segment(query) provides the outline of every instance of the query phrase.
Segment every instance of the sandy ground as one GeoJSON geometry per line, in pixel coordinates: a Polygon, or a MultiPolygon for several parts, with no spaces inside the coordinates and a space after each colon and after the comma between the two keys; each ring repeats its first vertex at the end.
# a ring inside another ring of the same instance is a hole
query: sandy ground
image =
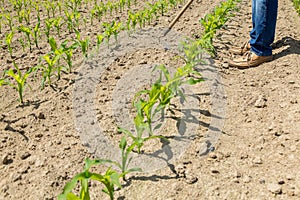
{"type": "MultiPolygon", "coordinates": [[[[251,1],[242,0],[239,5],[240,10],[219,33],[214,42],[218,53],[214,64],[222,77],[221,82],[226,94],[226,110],[223,130],[215,150],[206,156],[199,156],[199,146],[213,116],[209,96],[201,98],[200,107],[211,114],[201,114],[200,135],[193,140],[182,156],[175,161],[171,167],[164,167],[154,172],[132,174],[122,190],[116,190],[115,199],[300,199],[300,173],[298,167],[300,163],[300,105],[300,75],[299,71],[300,63],[300,19],[289,0],[280,0],[275,41],[273,45],[274,60],[254,68],[242,70],[228,67],[227,60],[231,58],[227,48],[241,44],[248,39],[248,34],[251,29],[251,1]]],[[[75,68],[72,74],[64,74],[62,80],[54,82],[54,87],[47,87],[41,91],[37,82],[30,80],[33,90],[25,90],[25,105],[19,106],[16,95],[10,87],[0,87],[1,106],[0,129],[0,199],[56,199],[66,182],[83,169],[84,159],[93,156],[88,150],[85,143],[81,140],[75,124],[76,120],[73,110],[74,83],[80,68],[75,68]]],[[[174,30],[191,37],[202,32],[198,20],[221,1],[195,1],[174,27],[174,30]]],[[[134,65],[139,61],[137,57],[142,54],[146,63],[156,55],[162,63],[167,61],[166,54],[146,49],[146,54],[142,51],[120,58],[117,62],[122,63],[131,60],[134,65]]],[[[37,62],[37,55],[47,51],[46,43],[39,49],[25,55],[20,50],[14,59],[25,68],[37,62]]],[[[155,27],[166,27],[179,10],[178,8],[171,11],[151,25],[155,27]]],[[[91,183],[91,199],[107,199],[98,184],[91,183]]],[[[7,51],[1,50],[1,62],[4,66],[1,71],[11,64],[7,51]]],[[[98,30],[90,26],[87,31],[91,35],[98,30]]],[[[203,93],[207,89],[204,81],[199,87],[203,87],[203,93]]],[[[99,101],[98,107],[105,102],[105,95],[103,101],[99,101]]],[[[105,94],[105,90],[101,90],[100,96],[105,94]]]]}

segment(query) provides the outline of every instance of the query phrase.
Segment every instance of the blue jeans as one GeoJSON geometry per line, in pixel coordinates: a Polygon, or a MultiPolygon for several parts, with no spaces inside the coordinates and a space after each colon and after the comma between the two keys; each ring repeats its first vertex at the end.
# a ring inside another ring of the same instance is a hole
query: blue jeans
{"type": "Polygon", "coordinates": [[[268,56],[272,55],[272,49],[271,44],[273,43],[275,35],[276,22],[277,18],[278,0],[252,0],[252,26],[253,26],[252,30],[250,33],[251,40],[250,38],[251,51],[255,53],[256,55],[261,56],[268,56]]]}

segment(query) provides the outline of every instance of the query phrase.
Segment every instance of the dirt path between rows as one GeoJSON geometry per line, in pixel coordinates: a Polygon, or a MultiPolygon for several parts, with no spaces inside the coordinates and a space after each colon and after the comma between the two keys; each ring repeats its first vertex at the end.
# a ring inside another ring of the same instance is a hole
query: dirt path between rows
{"type": "MultiPolygon", "coordinates": [[[[199,156],[200,147],[198,142],[203,138],[196,138],[183,155],[170,167],[166,167],[151,173],[140,173],[131,175],[123,189],[116,191],[116,199],[175,199],[300,199],[300,97],[300,18],[296,13],[290,0],[280,0],[276,33],[276,39],[274,43],[274,60],[254,68],[242,70],[228,67],[227,61],[231,56],[227,50],[233,45],[239,45],[248,39],[248,34],[251,29],[251,1],[242,0],[239,13],[227,23],[215,40],[218,56],[214,59],[215,65],[219,70],[223,87],[226,93],[226,114],[222,134],[218,140],[215,151],[210,153],[206,156],[199,156]]],[[[76,74],[69,74],[57,83],[55,92],[49,87],[38,93],[25,92],[25,95],[30,96],[30,102],[22,107],[16,102],[10,101],[14,96],[9,88],[0,88],[1,105],[0,124],[0,176],[0,200],[9,199],[15,200],[24,199],[54,199],[61,192],[66,182],[83,169],[84,159],[92,156],[82,142],[76,129],[73,108],[74,81],[77,77],[76,74]]],[[[174,30],[190,37],[202,31],[197,21],[221,1],[195,1],[174,27],[174,30]]],[[[107,199],[98,184],[91,183],[91,199],[107,199]]],[[[166,27],[176,14],[175,11],[156,22],[155,26],[166,27]]],[[[200,130],[206,132],[212,113],[202,116],[203,123],[200,130]]],[[[209,97],[201,97],[203,105],[209,111],[209,97]]],[[[150,49],[149,53],[137,52],[137,55],[143,55],[144,60],[154,52],[150,49]]],[[[164,55],[156,55],[163,62],[164,55]]],[[[123,57],[118,62],[125,60],[131,60],[123,57]]],[[[134,57],[131,62],[139,62],[134,57]]],[[[198,86],[206,89],[205,84],[198,86]]]]}

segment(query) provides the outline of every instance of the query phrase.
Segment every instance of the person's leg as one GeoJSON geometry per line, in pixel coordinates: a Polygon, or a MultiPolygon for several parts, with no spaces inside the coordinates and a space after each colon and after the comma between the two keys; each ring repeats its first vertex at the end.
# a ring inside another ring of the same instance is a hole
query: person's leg
{"type": "Polygon", "coordinates": [[[278,4],[278,0],[252,0],[252,14],[253,28],[250,34],[251,40],[250,38],[251,51],[255,53],[258,56],[268,56],[272,55],[272,49],[271,44],[274,42],[276,24],[278,4]]]}
{"type": "Polygon", "coordinates": [[[250,33],[250,36],[251,40],[255,40],[256,36],[255,27],[255,20],[254,20],[256,17],[256,0],[252,0],[252,29],[250,33]]]}

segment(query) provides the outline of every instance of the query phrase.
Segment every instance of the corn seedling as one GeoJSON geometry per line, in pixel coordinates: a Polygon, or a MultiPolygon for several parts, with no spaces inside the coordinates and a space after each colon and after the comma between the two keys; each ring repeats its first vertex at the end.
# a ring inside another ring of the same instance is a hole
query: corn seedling
{"type": "Polygon", "coordinates": [[[118,2],[120,11],[121,12],[125,9],[126,1],[127,0],[119,0],[119,4],[118,2]]]}
{"type": "Polygon", "coordinates": [[[70,74],[72,70],[72,62],[73,50],[74,50],[78,47],[78,43],[75,43],[68,47],[67,45],[68,41],[67,40],[65,41],[61,44],[60,50],[61,49],[62,54],[64,54],[63,58],[66,62],[68,66],[68,69],[67,69],[70,74]]]}
{"type": "Polygon", "coordinates": [[[41,64],[40,63],[39,68],[42,69],[42,89],[44,89],[45,83],[48,78],[48,85],[51,85],[51,77],[54,75],[55,71],[55,66],[60,58],[60,55],[55,55],[54,53],[54,56],[51,56],[47,54],[43,56],[43,58],[46,62],[46,65],[41,64]]]}
{"type": "Polygon", "coordinates": [[[111,16],[114,9],[114,6],[112,2],[108,1],[106,4],[107,9],[108,8],[110,14],[111,16]]]}
{"type": "Polygon", "coordinates": [[[25,12],[25,11],[23,8],[20,12],[19,10],[17,14],[19,23],[22,23],[24,18],[25,12]]]}
{"type": "Polygon", "coordinates": [[[33,5],[34,3],[34,8],[37,14],[37,17],[40,17],[40,9],[39,5],[40,7],[39,2],[34,2],[33,5]]]}
{"type": "Polygon", "coordinates": [[[99,23],[101,19],[104,14],[105,14],[106,10],[106,9],[103,5],[103,4],[99,5],[96,5],[94,8],[94,13],[93,14],[97,16],[97,18],[99,21],[99,23]]]}
{"type": "Polygon", "coordinates": [[[136,145],[135,143],[127,147],[127,141],[125,136],[123,136],[120,141],[119,143],[119,147],[121,151],[121,163],[107,159],[99,159],[98,161],[102,163],[107,163],[115,165],[116,167],[120,169],[121,173],[120,172],[120,177],[122,177],[125,182],[126,179],[126,175],[132,172],[142,172],[142,169],[140,168],[128,168],[130,163],[132,159],[132,157],[129,157],[130,154],[133,150],[136,145]]]}
{"type": "MultiPolygon", "coordinates": [[[[25,20],[27,25],[30,25],[30,15],[31,11],[29,10],[25,10],[24,15],[25,16],[23,16],[25,20]]],[[[39,16],[38,15],[38,17],[39,17],[39,16]]]]}
{"type": "Polygon", "coordinates": [[[20,31],[26,34],[24,35],[27,37],[28,45],[30,49],[30,52],[32,52],[31,44],[31,40],[30,36],[32,33],[29,27],[24,27],[26,26],[22,25],[17,29],[20,31]]]}
{"type": "Polygon", "coordinates": [[[66,184],[63,190],[63,193],[58,196],[58,200],[68,200],[72,199],[77,200],[88,200],[90,199],[89,188],[89,181],[92,180],[97,181],[102,183],[105,187],[102,191],[107,194],[108,194],[111,200],[115,199],[114,198],[114,196],[115,186],[116,186],[120,188],[122,187],[120,183],[119,179],[121,175],[116,172],[109,167],[103,175],[91,172],[90,173],[90,168],[95,165],[97,165],[105,163],[105,161],[103,160],[91,160],[87,158],[85,161],[85,166],[84,171],[76,175],[71,181],[66,184]],[[75,195],[72,191],[76,186],[78,181],[80,181],[81,188],[79,197],[75,195]]]}
{"type": "Polygon", "coordinates": [[[70,13],[66,10],[64,10],[65,14],[65,15],[67,19],[66,22],[67,20],[67,25],[69,32],[70,34],[74,28],[73,21],[74,17],[74,13],[70,13]]]}
{"type": "Polygon", "coordinates": [[[22,48],[22,51],[25,52],[25,49],[27,45],[26,44],[22,38],[18,38],[18,40],[22,48]]]}
{"type": "Polygon", "coordinates": [[[129,10],[131,7],[131,0],[127,0],[127,6],[129,10]]]}
{"type": "Polygon", "coordinates": [[[11,69],[4,72],[4,75],[6,78],[2,80],[2,84],[4,85],[8,85],[14,89],[18,92],[19,96],[20,103],[24,104],[23,103],[23,92],[26,85],[27,77],[28,79],[29,75],[37,68],[31,68],[28,70],[23,74],[22,73],[19,68],[15,62],[13,62],[15,70],[11,69]],[[8,77],[13,78],[13,79],[15,83],[12,83],[8,78],[8,77]],[[16,69],[16,73],[15,71],[16,69]]]}
{"type": "Polygon", "coordinates": [[[158,2],[158,6],[160,9],[162,17],[166,11],[167,13],[167,5],[166,1],[162,0],[158,2]]]}
{"type": "Polygon", "coordinates": [[[128,31],[132,29],[135,30],[136,28],[137,22],[138,24],[137,17],[138,19],[138,14],[132,13],[130,10],[128,13],[127,28],[128,31]]]}
{"type": "Polygon", "coordinates": [[[54,19],[50,18],[51,19],[46,19],[45,22],[45,31],[44,31],[48,40],[49,40],[51,28],[53,27],[54,23],[54,19]]]}
{"type": "Polygon", "coordinates": [[[79,27],[79,25],[80,13],[76,11],[75,13],[74,11],[74,15],[75,25],[77,27],[79,27]]]}
{"type": "Polygon", "coordinates": [[[133,133],[126,129],[119,127],[118,128],[118,132],[122,132],[123,133],[132,139],[133,143],[130,145],[133,147],[137,146],[137,152],[140,153],[141,153],[141,149],[144,145],[144,142],[151,139],[166,139],[165,137],[158,135],[150,135],[146,137],[143,137],[143,133],[148,129],[148,125],[145,121],[144,123],[144,116],[142,112],[142,105],[141,101],[140,101],[135,104],[138,111],[136,112],[138,112],[135,118],[134,117],[134,122],[136,130],[136,135],[133,134],[133,133]]]}
{"type": "Polygon", "coordinates": [[[2,26],[3,18],[3,14],[0,13],[0,35],[2,32],[2,26]]]}
{"type": "Polygon", "coordinates": [[[140,28],[142,28],[144,26],[146,17],[146,12],[141,12],[137,13],[137,18],[140,28]]]}
{"type": "Polygon", "coordinates": [[[4,15],[6,19],[10,29],[10,31],[13,31],[13,17],[10,16],[12,15],[5,13],[4,15]]]}
{"type": "Polygon", "coordinates": [[[132,145],[127,148],[126,149],[127,145],[126,137],[122,137],[122,138],[119,144],[119,147],[121,150],[122,161],[121,164],[117,163],[116,164],[120,169],[122,173],[123,180],[126,180],[126,174],[133,172],[140,172],[143,170],[140,168],[132,168],[128,169],[128,167],[132,159],[132,157],[130,158],[128,157],[130,153],[131,153],[135,146],[135,144],[132,145]]]}
{"type": "Polygon", "coordinates": [[[240,0],[229,0],[221,3],[219,6],[215,7],[214,12],[206,15],[200,21],[200,22],[204,27],[204,32],[200,42],[199,41],[200,46],[202,44],[205,46],[201,46],[205,49],[215,54],[215,51],[212,44],[214,35],[215,35],[216,31],[217,30],[221,28],[228,20],[232,16],[231,11],[235,9],[236,5],[235,2],[240,0]]]}
{"type": "Polygon", "coordinates": [[[101,44],[102,44],[104,37],[102,34],[98,34],[100,35],[97,35],[97,50],[99,50],[101,44]]]}
{"type": "Polygon", "coordinates": [[[92,27],[93,25],[94,16],[96,15],[96,10],[94,9],[93,8],[90,12],[90,23],[92,27]]]}
{"type": "Polygon", "coordinates": [[[38,39],[40,35],[40,18],[38,18],[38,22],[34,28],[32,33],[31,31],[33,37],[36,48],[40,48],[38,46],[38,39]]]}
{"type": "MultiPolygon", "coordinates": [[[[55,12],[57,7],[57,2],[56,4],[54,1],[49,3],[50,4],[50,8],[52,13],[52,18],[56,17],[55,16],[55,12]]],[[[58,2],[59,2],[59,1],[58,0],[58,2]]]]}
{"type": "Polygon", "coordinates": [[[82,52],[84,56],[85,57],[87,58],[88,57],[88,53],[86,52],[88,52],[89,44],[89,40],[88,38],[84,39],[81,39],[80,32],[78,30],[74,29],[76,33],[76,42],[81,48],[82,52]]]}
{"type": "Polygon", "coordinates": [[[10,31],[12,32],[7,33],[5,38],[5,42],[9,51],[11,58],[12,56],[12,49],[11,44],[14,33],[14,31],[10,31]]]}
{"type": "Polygon", "coordinates": [[[62,17],[58,17],[53,19],[53,24],[57,31],[58,36],[60,36],[60,31],[63,24],[61,21],[62,21],[62,17]]]}
{"type": "Polygon", "coordinates": [[[45,1],[43,4],[43,5],[46,10],[48,18],[50,18],[51,5],[49,1],[45,1]]]}
{"type": "Polygon", "coordinates": [[[57,2],[57,6],[59,10],[60,15],[62,15],[62,3],[63,2],[59,1],[57,2]]]}
{"type": "MultiPolygon", "coordinates": [[[[151,135],[153,134],[152,126],[152,122],[156,113],[159,111],[159,107],[155,109],[155,105],[158,101],[161,93],[160,89],[161,89],[161,82],[157,82],[153,84],[152,85],[150,90],[144,90],[140,91],[136,94],[134,99],[133,104],[137,111],[137,115],[135,119],[135,120],[139,120],[137,122],[146,118],[146,121],[144,125],[150,136],[151,135]],[[139,98],[137,98],[144,94],[148,95],[146,100],[139,98]]],[[[158,127],[160,126],[159,124],[158,127]]],[[[155,127],[154,130],[156,129],[155,127]]]]}

